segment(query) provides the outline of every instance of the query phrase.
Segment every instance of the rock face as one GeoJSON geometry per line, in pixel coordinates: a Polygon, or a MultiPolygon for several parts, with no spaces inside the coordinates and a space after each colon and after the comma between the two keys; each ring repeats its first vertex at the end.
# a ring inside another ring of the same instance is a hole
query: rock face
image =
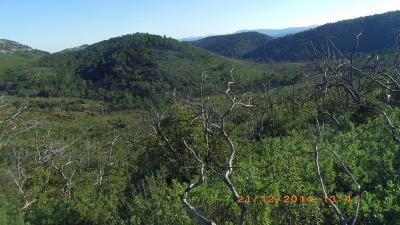
{"type": "Polygon", "coordinates": [[[0,39],[0,53],[10,53],[21,52],[32,51],[32,48],[26,45],[24,45],[14,41],[4,39],[0,39]]]}

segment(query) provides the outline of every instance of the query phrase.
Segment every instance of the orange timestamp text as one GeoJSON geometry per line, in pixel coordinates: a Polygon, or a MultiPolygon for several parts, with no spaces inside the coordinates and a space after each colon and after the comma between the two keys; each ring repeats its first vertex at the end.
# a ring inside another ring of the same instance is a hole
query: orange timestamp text
{"type": "Polygon", "coordinates": [[[267,204],[265,203],[274,204],[311,204],[315,202],[319,202],[328,203],[330,202],[335,203],[340,203],[349,204],[358,202],[358,196],[344,195],[331,195],[325,196],[303,195],[239,195],[237,199],[237,203],[240,204],[246,203],[247,204],[258,203],[267,204]]]}

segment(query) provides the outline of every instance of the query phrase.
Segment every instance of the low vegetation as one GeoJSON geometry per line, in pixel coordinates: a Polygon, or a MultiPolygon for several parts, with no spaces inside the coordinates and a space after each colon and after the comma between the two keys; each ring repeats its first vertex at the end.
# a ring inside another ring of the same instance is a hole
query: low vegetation
{"type": "MultiPolygon", "coordinates": [[[[314,58],[312,62],[258,64],[219,56],[188,43],[181,43],[170,38],[140,33],[115,38],[82,48],[51,54],[36,54],[32,51],[0,54],[2,95],[0,104],[0,224],[41,224],[45,225],[68,224],[183,224],[244,224],[248,225],[291,224],[349,225],[360,224],[397,224],[400,219],[400,182],[398,175],[400,170],[399,125],[400,107],[399,62],[395,61],[400,52],[396,45],[382,55],[374,53],[353,54],[339,49],[340,43],[327,42],[328,52],[313,48],[314,58]]],[[[299,34],[306,36],[318,29],[299,34]]],[[[348,21],[334,25],[340,27],[348,21]]],[[[300,36],[293,35],[282,40],[300,36]]]]}

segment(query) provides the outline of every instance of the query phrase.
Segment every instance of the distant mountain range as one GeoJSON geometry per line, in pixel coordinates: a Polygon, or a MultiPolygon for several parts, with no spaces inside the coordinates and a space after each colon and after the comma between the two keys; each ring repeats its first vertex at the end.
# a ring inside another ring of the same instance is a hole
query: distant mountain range
{"type": "MultiPolygon", "coordinates": [[[[280,37],[287,36],[285,35],[293,34],[307,30],[317,27],[319,25],[310,25],[312,26],[302,27],[292,27],[280,29],[253,29],[243,30],[237,31],[231,34],[234,34],[243,33],[248,32],[256,32],[264,34],[275,38],[280,37]]],[[[224,35],[216,34],[209,34],[211,35],[193,36],[179,39],[180,41],[189,42],[198,41],[198,40],[213,36],[222,36],[224,35]]],[[[231,35],[229,34],[223,34],[226,35],[231,35]]]]}
{"type": "Polygon", "coordinates": [[[207,37],[214,36],[218,36],[218,34],[211,34],[207,35],[197,36],[192,36],[179,39],[178,40],[182,42],[191,42],[199,40],[207,37]]]}
{"type": "Polygon", "coordinates": [[[326,51],[326,46],[327,42],[333,43],[337,48],[345,53],[353,51],[363,53],[370,53],[395,47],[396,39],[400,33],[400,11],[391,12],[353,19],[340,21],[335,23],[329,23],[309,30],[279,38],[277,38],[265,43],[256,49],[242,56],[242,57],[250,60],[254,60],[262,62],[277,61],[301,61],[313,59],[312,45],[322,51],[326,51]],[[358,45],[355,50],[357,37],[358,37],[358,45]]]}
{"type": "Polygon", "coordinates": [[[293,34],[308,30],[318,27],[318,25],[310,25],[312,26],[302,27],[294,27],[279,29],[261,29],[247,30],[243,30],[235,32],[234,34],[253,31],[260,33],[276,38],[282,37],[291,34],[293,34]]]}
{"type": "Polygon", "coordinates": [[[192,38],[190,42],[195,45],[220,55],[236,58],[241,58],[248,53],[260,47],[265,44],[272,39],[296,33],[312,29],[318,26],[314,25],[313,26],[303,27],[297,27],[281,29],[270,29],[248,30],[244,30],[236,32],[232,34],[220,35],[215,35],[206,37],[199,39],[192,38]]]}
{"type": "Polygon", "coordinates": [[[299,28],[291,28],[280,30],[259,30],[248,32],[241,31],[234,34],[207,37],[190,43],[218,54],[230,57],[245,59],[260,62],[287,61],[306,61],[314,58],[312,45],[318,49],[324,51],[327,43],[334,44],[337,48],[345,53],[353,51],[360,53],[370,53],[378,51],[384,51],[394,47],[397,37],[400,33],[400,10],[386,13],[331,23],[316,27],[314,26],[299,28]],[[265,35],[266,32],[271,35],[265,35]],[[358,40],[356,45],[357,36],[358,40]],[[294,32],[294,34],[289,33],[294,32]]]}
{"type": "Polygon", "coordinates": [[[197,78],[199,74],[205,68],[221,77],[228,76],[231,68],[235,67],[239,77],[250,80],[254,78],[265,79],[264,70],[252,62],[264,62],[308,61],[313,59],[312,45],[322,51],[326,51],[326,43],[332,43],[345,54],[354,50],[359,53],[371,53],[393,49],[400,32],[400,10],[387,13],[330,23],[294,34],[276,38],[255,31],[207,37],[193,42],[180,42],[171,38],[141,33],[114,38],[91,45],[86,45],[64,50],[53,54],[33,49],[28,46],[12,41],[0,39],[0,79],[0,87],[6,90],[14,90],[30,96],[65,96],[97,98],[120,102],[130,99],[137,101],[146,96],[162,96],[168,90],[172,88],[182,88],[188,85],[187,81],[197,78]],[[252,63],[237,60],[238,58],[248,60],[252,63]],[[358,47],[354,48],[358,37],[358,47]]]}

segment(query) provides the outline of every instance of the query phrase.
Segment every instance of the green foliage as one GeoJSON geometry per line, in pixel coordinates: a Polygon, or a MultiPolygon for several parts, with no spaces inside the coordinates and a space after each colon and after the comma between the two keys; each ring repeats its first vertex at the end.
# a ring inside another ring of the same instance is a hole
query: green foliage
{"type": "MultiPolygon", "coordinates": [[[[7,53],[0,53],[0,79],[3,79],[3,76],[10,70],[11,70],[29,65],[47,54],[39,52],[31,51],[33,52],[27,52],[7,53]]],[[[1,84],[0,88],[5,88],[1,84]]]]}
{"type": "MultiPolygon", "coordinates": [[[[188,93],[193,93],[201,79],[202,71],[215,77],[216,84],[223,84],[230,76],[230,71],[235,67],[235,76],[245,89],[252,88],[256,90],[264,89],[259,85],[261,81],[271,81],[274,85],[283,84],[294,75],[290,72],[299,69],[299,65],[259,65],[220,57],[187,43],[182,43],[170,38],[147,34],[137,33],[107,40],[76,50],[57,53],[43,57],[33,63],[17,64],[13,67],[11,62],[5,62],[8,66],[4,73],[0,78],[3,84],[0,88],[13,95],[39,97],[79,97],[105,101],[117,108],[145,108],[150,104],[161,105],[167,102],[166,94],[174,89],[184,90],[188,93]]],[[[5,58],[12,61],[12,58],[5,58]]]]}
{"type": "MultiPolygon", "coordinates": [[[[400,147],[393,140],[389,126],[383,115],[366,107],[379,107],[386,111],[394,124],[399,124],[400,112],[397,103],[385,104],[376,100],[383,97],[384,93],[371,89],[368,99],[342,113],[334,102],[322,99],[320,103],[343,123],[338,126],[316,108],[306,81],[296,71],[304,70],[304,64],[280,64],[262,65],[221,58],[193,46],[163,37],[145,34],[135,34],[108,40],[82,49],[49,55],[28,66],[11,66],[1,78],[7,88],[13,89],[15,95],[41,96],[32,98],[9,97],[10,109],[0,111],[0,121],[24,102],[29,100],[29,107],[2,134],[2,141],[11,136],[7,145],[0,150],[0,224],[193,224],[193,221],[180,202],[186,186],[197,180],[199,167],[183,141],[193,148],[199,157],[207,163],[206,181],[189,195],[188,201],[200,212],[218,224],[238,224],[239,207],[220,178],[225,172],[229,149],[218,128],[209,135],[211,153],[207,151],[204,141],[203,125],[196,112],[183,104],[167,98],[164,92],[176,88],[180,96],[192,95],[190,101],[197,102],[200,95],[210,95],[206,102],[219,111],[225,110],[228,105],[224,89],[228,80],[234,79],[233,92],[241,94],[249,89],[262,92],[236,97],[237,104],[251,95],[254,106],[247,110],[232,112],[225,120],[226,129],[233,141],[236,151],[231,179],[241,196],[250,196],[253,201],[247,204],[247,224],[261,225],[294,224],[338,224],[338,220],[331,208],[320,199],[322,193],[313,158],[313,149],[316,138],[315,117],[324,122],[324,133],[318,146],[322,176],[328,195],[355,196],[356,185],[346,171],[345,164],[362,187],[363,198],[358,224],[397,224],[399,220],[400,183],[398,177],[400,169],[400,147]],[[281,199],[285,196],[313,196],[313,202],[254,202],[255,196],[273,196],[281,199]],[[158,117],[149,119],[150,110],[141,110],[137,106],[152,105],[158,117]],[[20,188],[16,187],[22,177],[27,178],[20,188]],[[33,199],[32,204],[21,210],[26,202],[33,199]],[[45,160],[40,157],[51,151],[45,160]],[[229,71],[236,66],[233,76],[229,71]]],[[[355,214],[355,203],[341,202],[337,205],[348,218],[355,214]]],[[[214,110],[209,115],[218,123],[214,110]]],[[[340,98],[340,92],[329,97],[340,98]]]]}
{"type": "Polygon", "coordinates": [[[191,162],[193,162],[188,152],[183,143],[183,139],[190,143],[194,143],[195,139],[199,132],[199,123],[192,123],[191,118],[194,116],[190,112],[181,106],[175,105],[159,121],[155,121],[154,123],[156,134],[165,137],[161,140],[155,136],[146,134],[143,138],[146,139],[146,149],[140,154],[138,162],[141,169],[138,174],[133,174],[132,181],[135,182],[142,180],[147,176],[151,175],[162,168],[166,168],[165,178],[170,182],[174,179],[178,179],[181,181],[189,181],[191,178],[195,168],[191,167],[191,162]]]}
{"type": "MultiPolygon", "coordinates": [[[[201,155],[204,148],[201,143],[201,124],[191,119],[194,115],[177,103],[165,114],[160,125],[177,153],[172,152],[166,144],[154,137],[154,131],[143,129],[134,140],[142,144],[129,146],[124,141],[114,147],[120,167],[104,166],[108,159],[108,153],[88,159],[88,163],[83,163],[73,183],[70,196],[60,194],[64,186],[62,176],[50,168],[40,167],[34,170],[33,178],[28,184],[26,193],[30,198],[39,197],[27,212],[18,210],[24,203],[12,180],[1,177],[1,189],[8,192],[0,197],[0,213],[3,224],[193,224],[192,220],[180,203],[180,198],[187,183],[196,180],[196,163],[182,144],[182,137],[201,155]],[[105,168],[102,186],[95,186],[98,168],[105,168]],[[48,185],[44,185],[49,176],[48,185]]],[[[269,127],[258,140],[242,134],[250,131],[254,113],[234,114],[229,119],[229,129],[234,140],[237,151],[233,180],[241,196],[259,196],[314,195],[314,203],[253,203],[248,204],[247,224],[336,224],[337,220],[331,209],[317,199],[321,192],[315,170],[311,150],[315,140],[315,131],[308,114],[300,110],[294,112],[289,103],[275,106],[275,122],[281,129],[269,127]],[[285,120],[285,116],[291,118],[293,113],[293,119],[285,120]],[[277,129],[278,133],[268,132],[277,129]]],[[[396,177],[400,168],[398,164],[400,149],[387,134],[388,128],[381,117],[372,116],[350,129],[336,131],[328,125],[325,129],[332,130],[321,140],[320,155],[322,172],[328,193],[339,195],[354,195],[354,186],[332,151],[338,153],[364,189],[359,224],[394,224],[398,219],[399,184],[396,177]]],[[[71,153],[80,157],[87,155],[96,156],[97,143],[110,138],[109,127],[117,129],[127,138],[138,130],[130,126],[139,122],[143,111],[121,111],[107,112],[101,116],[105,106],[102,102],[74,99],[38,98],[30,100],[29,114],[22,115],[21,120],[38,119],[42,125],[38,132],[39,138],[52,127],[52,140],[62,140],[67,143],[83,134],[85,138],[71,147],[71,153]]],[[[238,209],[224,183],[211,179],[190,195],[189,200],[198,210],[219,224],[233,224],[237,223],[238,209]]],[[[12,157],[12,149],[19,146],[29,151],[35,141],[35,132],[28,132],[2,153],[0,168],[7,168],[8,157],[12,157]]],[[[222,149],[213,156],[216,162],[224,163],[225,147],[216,145],[212,149],[222,149]]],[[[350,215],[354,214],[355,204],[339,204],[340,209],[350,215]]],[[[212,101],[222,105],[217,95],[212,101]]],[[[395,118],[400,112],[394,111],[391,115],[395,118]]],[[[303,109],[310,107],[304,102],[303,109]]]]}
{"type": "Polygon", "coordinates": [[[27,224],[24,222],[23,213],[19,210],[20,204],[16,204],[14,203],[18,200],[17,199],[9,198],[6,197],[2,194],[0,194],[0,224],[5,225],[22,225],[27,224]]]}
{"type": "Polygon", "coordinates": [[[272,40],[266,43],[262,46],[247,54],[243,57],[249,59],[266,62],[271,61],[301,61],[313,59],[313,53],[311,43],[318,49],[322,51],[327,51],[319,46],[326,45],[330,40],[334,43],[336,47],[345,53],[352,52],[356,44],[356,36],[361,33],[356,51],[360,53],[371,53],[384,50],[393,47],[396,42],[397,30],[399,29],[400,11],[395,11],[382,14],[341,21],[334,23],[329,23],[307,31],[272,40]]]}
{"type": "Polygon", "coordinates": [[[223,55],[228,57],[232,57],[239,58],[261,46],[272,39],[272,37],[256,32],[243,32],[243,33],[215,36],[208,37],[192,42],[195,45],[201,47],[217,54],[223,55]]]}
{"type": "Polygon", "coordinates": [[[194,223],[186,213],[180,202],[180,193],[184,190],[184,186],[174,181],[170,184],[165,183],[165,173],[160,169],[160,173],[147,177],[142,184],[143,193],[134,196],[130,206],[131,214],[130,223],[133,224],[143,225],[148,224],[173,224],[188,225],[194,223]]]}

